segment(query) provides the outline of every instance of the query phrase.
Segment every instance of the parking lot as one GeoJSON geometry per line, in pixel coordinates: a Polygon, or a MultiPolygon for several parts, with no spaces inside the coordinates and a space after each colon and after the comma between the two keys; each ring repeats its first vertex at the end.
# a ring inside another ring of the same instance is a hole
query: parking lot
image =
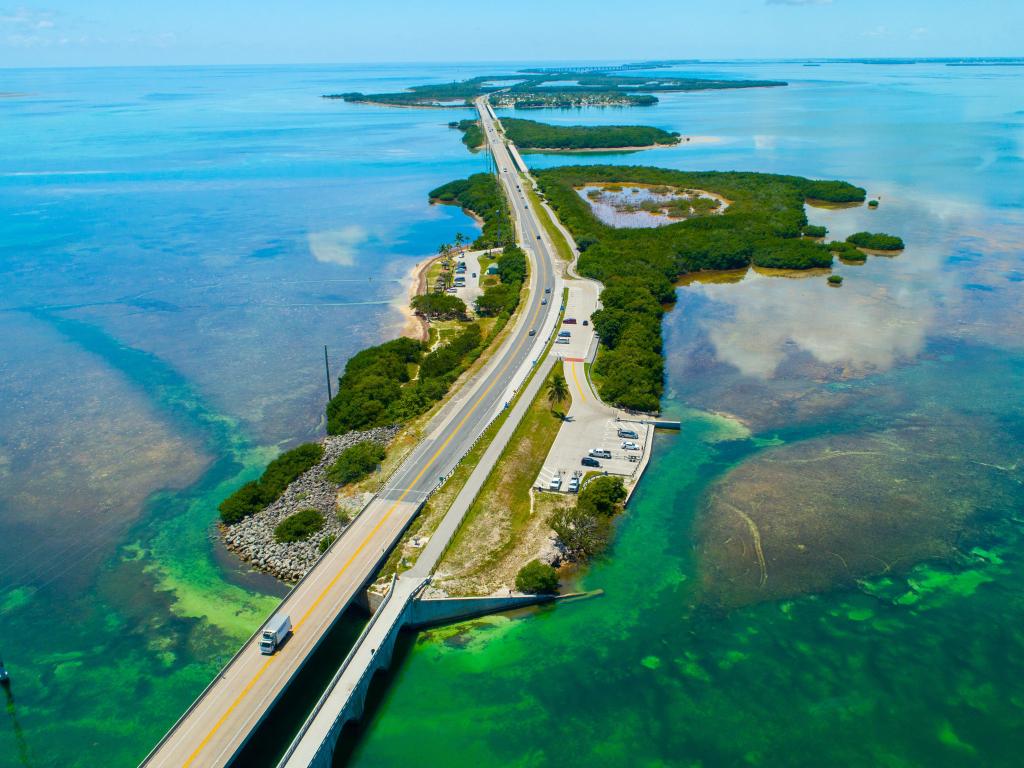
{"type": "Polygon", "coordinates": [[[542,490],[555,490],[551,481],[557,475],[560,479],[558,490],[566,492],[573,473],[601,472],[628,477],[637,475],[645,451],[649,451],[652,427],[645,422],[616,420],[616,412],[598,401],[587,384],[583,362],[566,361],[564,365],[566,379],[573,397],[573,402],[534,486],[542,490]],[[590,454],[591,449],[608,450],[612,458],[597,458],[598,467],[581,465],[582,458],[590,454]],[[619,429],[631,430],[638,435],[635,439],[618,437],[619,429]],[[635,442],[639,450],[624,450],[622,443],[635,442]]]}
{"type": "Polygon", "coordinates": [[[466,271],[462,273],[457,273],[455,277],[464,277],[466,285],[455,289],[455,295],[464,301],[468,307],[472,310],[476,298],[484,292],[480,286],[480,268],[479,257],[485,251],[468,251],[463,253],[454,261],[464,261],[466,265],[466,271]]]}
{"type": "Polygon", "coordinates": [[[568,294],[564,319],[575,322],[563,322],[558,331],[569,332],[568,343],[556,343],[553,348],[553,353],[567,360],[586,360],[593,335],[589,321],[595,302],[591,285],[577,281],[567,281],[568,294]]]}

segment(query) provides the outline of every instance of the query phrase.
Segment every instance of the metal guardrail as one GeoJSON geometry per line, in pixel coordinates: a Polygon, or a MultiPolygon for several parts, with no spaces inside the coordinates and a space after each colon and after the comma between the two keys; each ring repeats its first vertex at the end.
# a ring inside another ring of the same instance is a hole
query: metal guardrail
{"type": "MultiPolygon", "coordinates": [[[[398,575],[394,575],[388,592],[352,646],[325,690],[289,746],[287,750],[278,763],[278,768],[285,765],[294,754],[302,740],[340,681],[355,655],[385,609],[394,594],[398,575]]],[[[361,676],[358,682],[363,681],[361,676]]]]}

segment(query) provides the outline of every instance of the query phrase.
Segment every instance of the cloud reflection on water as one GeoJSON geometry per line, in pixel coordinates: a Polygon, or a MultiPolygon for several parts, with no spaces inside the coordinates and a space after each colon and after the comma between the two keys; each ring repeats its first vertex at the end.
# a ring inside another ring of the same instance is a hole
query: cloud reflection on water
{"type": "Polygon", "coordinates": [[[842,365],[854,374],[887,369],[899,358],[911,357],[920,351],[935,314],[930,291],[909,286],[883,286],[865,283],[855,288],[856,278],[852,278],[840,289],[829,287],[822,277],[801,280],[772,278],[751,271],[741,283],[730,285],[710,284],[697,287],[705,296],[729,307],[729,319],[699,319],[720,360],[735,367],[743,374],[764,379],[772,377],[779,367],[794,350],[808,351],[818,362],[829,366],[842,365]]]}

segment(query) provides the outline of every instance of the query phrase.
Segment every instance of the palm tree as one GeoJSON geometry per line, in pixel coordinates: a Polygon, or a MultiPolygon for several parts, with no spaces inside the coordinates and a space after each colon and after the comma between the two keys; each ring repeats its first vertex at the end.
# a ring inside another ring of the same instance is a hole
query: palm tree
{"type": "Polygon", "coordinates": [[[461,232],[457,232],[455,236],[455,243],[456,249],[461,249],[462,244],[465,242],[466,238],[461,232]]]}
{"type": "Polygon", "coordinates": [[[547,397],[549,404],[553,409],[566,401],[569,397],[569,392],[567,384],[563,374],[559,371],[555,371],[547,384],[547,397]]]}

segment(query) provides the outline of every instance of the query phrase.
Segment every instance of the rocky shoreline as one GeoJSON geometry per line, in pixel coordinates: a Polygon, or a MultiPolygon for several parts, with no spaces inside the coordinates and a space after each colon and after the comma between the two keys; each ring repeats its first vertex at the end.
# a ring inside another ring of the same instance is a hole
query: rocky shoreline
{"type": "Polygon", "coordinates": [[[320,557],[320,542],[327,536],[338,537],[370,498],[370,494],[341,495],[341,487],[326,478],[326,470],[345,449],[368,439],[386,446],[397,434],[401,427],[391,426],[336,436],[327,436],[320,441],[324,448],[324,456],[318,464],[297,478],[275,502],[259,512],[231,525],[220,525],[220,532],[227,549],[256,569],[270,574],[286,582],[295,582],[302,578],[320,557]],[[279,543],[274,540],[274,529],[282,520],[298,511],[311,508],[320,511],[327,522],[322,529],[307,540],[290,543],[279,543]]]}

